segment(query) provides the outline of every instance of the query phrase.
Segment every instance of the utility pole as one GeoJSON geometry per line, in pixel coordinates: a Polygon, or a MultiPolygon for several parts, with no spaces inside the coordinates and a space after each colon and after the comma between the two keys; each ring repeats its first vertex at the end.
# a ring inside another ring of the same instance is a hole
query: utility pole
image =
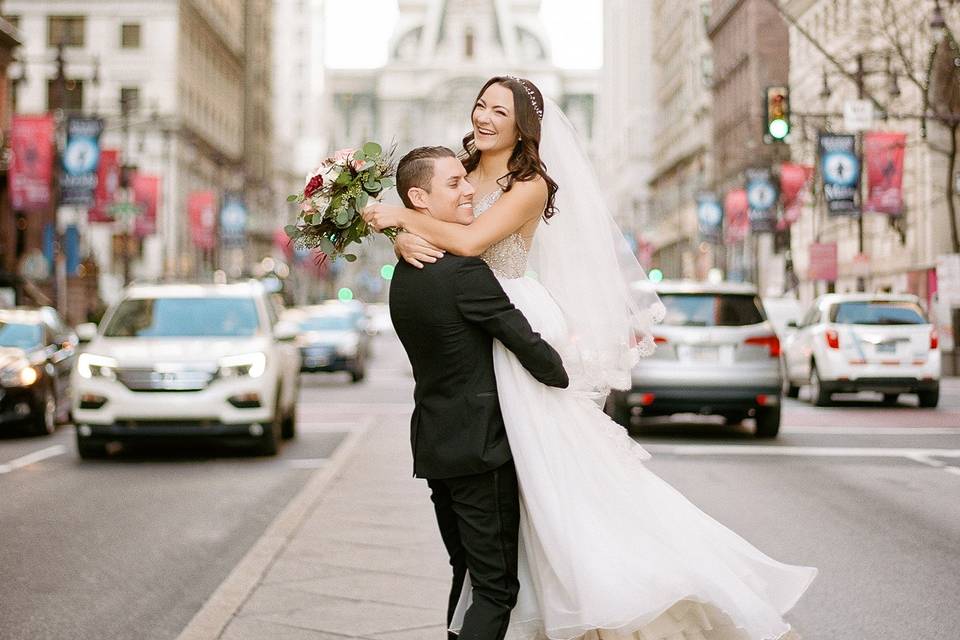
{"type": "Polygon", "coordinates": [[[59,223],[61,155],[60,141],[64,119],[64,107],[66,94],[65,45],[62,39],[57,45],[55,62],[56,70],[53,80],[53,88],[50,107],[54,114],[55,130],[54,143],[55,147],[53,179],[55,183],[52,190],[52,251],[53,273],[52,287],[54,304],[61,315],[67,317],[67,281],[66,266],[62,248],[62,239],[59,228],[59,223]]]}
{"type": "MultiPolygon", "coordinates": [[[[857,222],[858,232],[858,253],[861,257],[864,253],[864,192],[863,167],[861,166],[861,175],[858,185],[860,200],[857,222]]],[[[858,99],[863,100],[865,96],[865,80],[864,57],[863,53],[856,54],[856,70],[855,75],[858,99]]],[[[865,277],[861,274],[857,274],[857,292],[864,292],[866,288],[865,277]]],[[[861,159],[865,156],[863,152],[864,137],[862,131],[857,134],[857,143],[859,147],[859,155],[861,159]]]]}

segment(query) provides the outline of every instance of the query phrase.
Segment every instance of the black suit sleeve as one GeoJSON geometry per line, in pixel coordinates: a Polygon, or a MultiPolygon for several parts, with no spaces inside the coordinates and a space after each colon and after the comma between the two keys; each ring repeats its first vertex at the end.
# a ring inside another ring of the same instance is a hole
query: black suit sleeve
{"type": "Polygon", "coordinates": [[[479,259],[467,259],[458,268],[456,283],[456,297],[459,310],[467,320],[480,326],[491,335],[499,340],[516,355],[523,366],[539,381],[550,386],[566,388],[570,382],[558,353],[533,330],[524,316],[510,301],[488,266],[479,259]]]}

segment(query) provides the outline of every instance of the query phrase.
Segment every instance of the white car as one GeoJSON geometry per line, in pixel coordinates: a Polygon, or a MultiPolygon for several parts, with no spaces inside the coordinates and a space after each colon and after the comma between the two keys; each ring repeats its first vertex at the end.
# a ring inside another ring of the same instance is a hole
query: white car
{"type": "Polygon", "coordinates": [[[80,325],[77,330],[81,340],[90,340],[72,373],[72,408],[80,457],[101,455],[107,442],[166,437],[203,437],[250,442],[261,455],[275,455],[281,438],[288,439],[295,436],[295,413],[299,384],[300,355],[294,344],[297,326],[279,319],[277,311],[263,285],[253,281],[248,283],[211,285],[189,284],[132,285],[102,319],[99,335],[94,324],[80,325]]]}
{"type": "Polygon", "coordinates": [[[784,345],[786,376],[785,389],[788,396],[797,398],[801,384],[810,384],[811,402],[819,406],[829,404],[832,393],[869,390],[882,393],[886,402],[894,402],[900,393],[916,393],[921,407],[934,407],[938,404],[941,361],[936,330],[926,317],[915,295],[850,293],[823,295],[816,300],[784,345]]]}

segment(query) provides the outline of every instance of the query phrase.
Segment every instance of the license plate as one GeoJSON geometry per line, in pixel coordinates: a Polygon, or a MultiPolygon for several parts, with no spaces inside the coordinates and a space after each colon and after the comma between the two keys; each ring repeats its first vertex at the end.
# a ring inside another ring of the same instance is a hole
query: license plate
{"type": "Polygon", "coordinates": [[[719,352],[716,346],[688,346],[680,352],[689,360],[701,362],[716,362],[719,358],[719,352]]]}
{"type": "Polygon", "coordinates": [[[324,366],[329,364],[329,359],[325,357],[308,357],[304,360],[308,366],[324,366]]]}
{"type": "Polygon", "coordinates": [[[889,354],[896,353],[897,349],[897,343],[893,342],[887,343],[880,343],[876,345],[876,352],[883,354],[889,354]]]}

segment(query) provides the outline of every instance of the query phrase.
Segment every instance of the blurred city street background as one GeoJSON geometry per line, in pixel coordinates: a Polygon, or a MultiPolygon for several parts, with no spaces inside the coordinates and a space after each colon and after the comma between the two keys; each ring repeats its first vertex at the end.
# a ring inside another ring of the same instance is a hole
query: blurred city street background
{"type": "Polygon", "coordinates": [[[447,567],[423,480],[412,479],[408,435],[414,381],[386,307],[396,258],[386,238],[366,240],[352,263],[292,243],[283,229],[298,217],[288,198],[332,151],[374,140],[401,153],[423,143],[460,149],[476,93],[488,77],[509,73],[527,78],[562,107],[581,135],[626,240],[667,308],[655,355],[637,364],[631,388],[611,393],[604,410],[653,454],[650,467],[708,513],[778,560],[819,567],[821,575],[787,618],[811,640],[955,640],[960,623],[960,505],[960,1],[944,0],[0,0],[0,639],[307,639],[427,640],[442,637],[447,567]]]}

